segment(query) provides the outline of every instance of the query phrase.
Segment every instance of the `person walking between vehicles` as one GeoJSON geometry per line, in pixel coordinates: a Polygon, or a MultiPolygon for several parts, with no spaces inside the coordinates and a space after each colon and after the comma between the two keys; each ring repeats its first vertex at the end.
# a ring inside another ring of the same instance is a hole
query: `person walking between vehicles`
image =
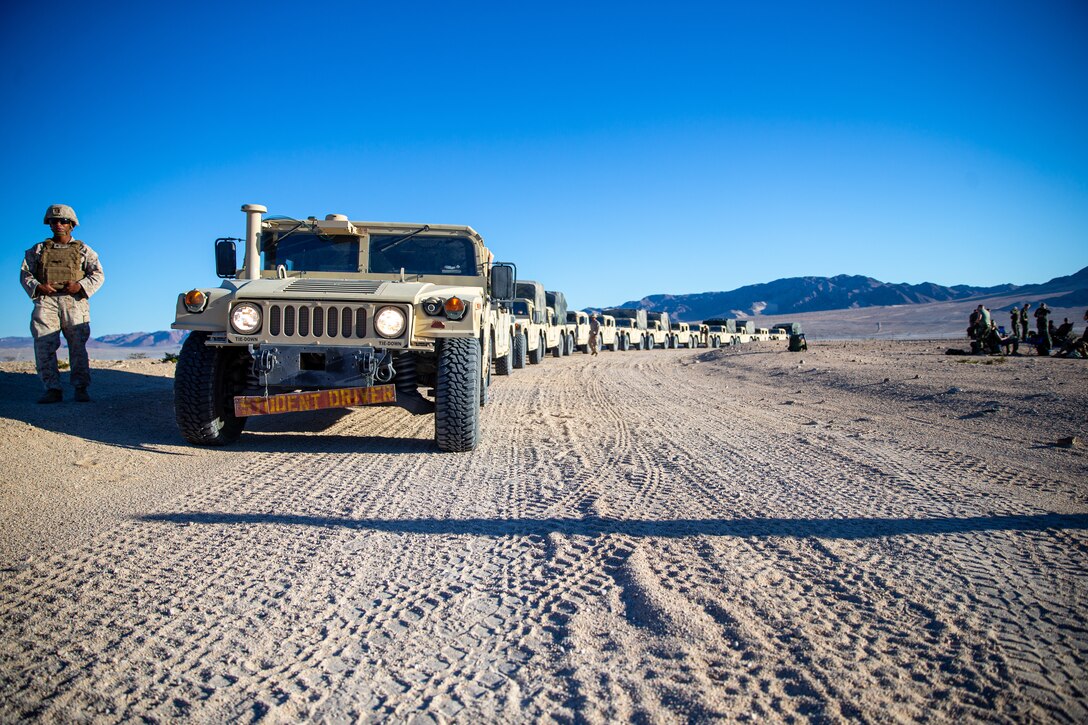
{"type": "Polygon", "coordinates": [[[1011,310],[1010,314],[1012,335],[1018,338],[1021,338],[1020,317],[1019,308],[1014,305],[1011,310]]]}
{"type": "Polygon", "coordinates": [[[22,286],[34,303],[30,329],[34,340],[36,368],[46,390],[38,403],[56,403],[64,399],[56,355],[62,333],[68,344],[72,383],[76,402],[90,402],[87,389],[90,384],[89,363],[86,344],[90,336],[89,298],[103,285],[104,273],[97,254],[85,243],[72,237],[72,232],[78,221],[75,211],[68,205],[53,204],[45,211],[44,222],[52,230],[52,236],[33,246],[25,252],[20,275],[22,286]]]}
{"type": "Polygon", "coordinates": [[[1039,355],[1049,355],[1052,344],[1052,340],[1050,334],[1049,317],[1050,311],[1045,302],[1041,302],[1034,314],[1037,325],[1037,332],[1040,339],[1037,345],[1037,350],[1039,355]]]}
{"type": "Polygon", "coordinates": [[[599,347],[600,323],[597,313],[593,312],[590,316],[589,323],[589,340],[588,344],[592,356],[598,355],[599,347]]]}

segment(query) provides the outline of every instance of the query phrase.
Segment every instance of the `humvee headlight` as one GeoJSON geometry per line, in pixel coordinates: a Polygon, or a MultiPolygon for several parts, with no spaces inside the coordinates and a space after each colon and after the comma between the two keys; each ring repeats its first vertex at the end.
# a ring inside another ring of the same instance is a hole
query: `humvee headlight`
{"type": "Polygon", "coordinates": [[[206,295],[200,290],[194,289],[184,295],[183,303],[187,310],[192,313],[198,313],[203,312],[207,305],[208,299],[206,295]]]}
{"type": "Polygon", "coordinates": [[[444,304],[444,310],[447,318],[451,320],[459,320],[464,316],[466,309],[465,302],[458,297],[454,296],[446,300],[444,304]]]}
{"type": "Polygon", "coordinates": [[[245,335],[249,335],[258,331],[261,326],[261,313],[260,309],[257,305],[250,302],[243,302],[233,307],[230,316],[231,325],[235,332],[245,335]]]}
{"type": "Polygon", "coordinates": [[[374,318],[374,327],[378,334],[386,338],[395,338],[401,336],[406,326],[406,317],[404,313],[401,309],[394,307],[384,307],[379,309],[374,318]]]}
{"type": "Polygon", "coordinates": [[[423,301],[422,306],[425,313],[431,316],[437,316],[441,314],[443,310],[443,306],[442,301],[436,298],[430,298],[423,301]]]}

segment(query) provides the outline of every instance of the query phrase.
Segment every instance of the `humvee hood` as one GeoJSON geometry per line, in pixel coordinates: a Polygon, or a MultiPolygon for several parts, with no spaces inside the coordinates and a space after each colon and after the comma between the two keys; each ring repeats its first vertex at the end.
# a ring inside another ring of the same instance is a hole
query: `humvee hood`
{"type": "Polygon", "coordinates": [[[429,282],[404,282],[384,280],[305,277],[301,278],[252,280],[240,287],[235,295],[235,299],[250,299],[361,300],[389,302],[416,303],[433,296],[448,297],[455,294],[463,296],[480,295],[479,287],[464,286],[436,285],[429,282]]]}

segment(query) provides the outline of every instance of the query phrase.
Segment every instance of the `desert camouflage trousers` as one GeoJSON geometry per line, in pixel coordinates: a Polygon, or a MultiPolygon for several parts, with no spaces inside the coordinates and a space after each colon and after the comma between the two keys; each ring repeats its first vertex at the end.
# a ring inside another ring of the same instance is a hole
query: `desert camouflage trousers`
{"type": "Polygon", "coordinates": [[[62,333],[68,344],[72,386],[77,388],[89,386],[90,381],[88,356],[86,344],[90,337],[89,314],[89,301],[85,298],[76,298],[69,294],[35,298],[31,323],[31,332],[34,338],[36,369],[46,389],[61,389],[61,385],[56,353],[59,348],[62,333]]]}

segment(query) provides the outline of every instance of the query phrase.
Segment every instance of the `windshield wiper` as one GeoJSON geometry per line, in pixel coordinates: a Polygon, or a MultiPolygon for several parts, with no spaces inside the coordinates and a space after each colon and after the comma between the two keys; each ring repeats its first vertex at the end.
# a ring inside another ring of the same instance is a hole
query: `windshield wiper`
{"type": "Polygon", "coordinates": [[[379,248],[378,251],[383,253],[389,250],[403,242],[423,232],[429,231],[430,229],[429,225],[425,225],[421,228],[399,237],[379,248]]]}

